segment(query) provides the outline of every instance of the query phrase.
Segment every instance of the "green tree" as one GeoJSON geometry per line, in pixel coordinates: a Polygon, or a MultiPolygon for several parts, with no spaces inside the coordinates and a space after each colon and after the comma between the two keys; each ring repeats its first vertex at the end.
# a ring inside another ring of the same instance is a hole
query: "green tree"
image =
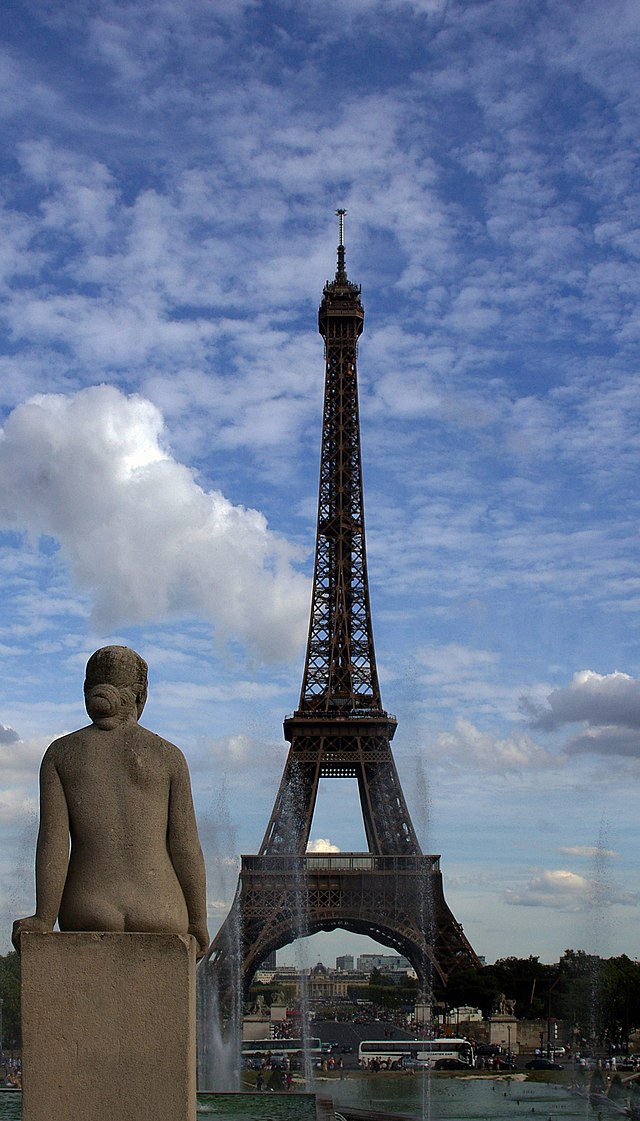
{"type": "Polygon", "coordinates": [[[500,959],[491,967],[499,992],[516,1001],[516,1013],[519,1018],[534,1019],[546,1016],[548,1011],[548,992],[556,977],[557,967],[546,965],[540,962],[538,957],[530,956],[525,959],[510,957],[500,959]]]}
{"type": "Polygon", "coordinates": [[[2,999],[2,1043],[5,1051],[15,1048],[20,1046],[20,960],[17,952],[13,951],[5,956],[0,956],[0,999],[2,999]]]}
{"type": "Polygon", "coordinates": [[[501,958],[493,964],[461,972],[452,978],[444,994],[444,998],[449,1007],[468,1005],[480,1007],[486,1017],[491,1013],[496,998],[500,993],[516,1001],[516,1015],[520,1018],[567,1021],[579,1040],[586,1044],[604,1047],[617,1052],[626,1050],[630,1033],[640,1025],[640,965],[624,955],[614,958],[604,959],[581,950],[567,949],[556,965],[543,964],[534,955],[524,959],[513,957],[501,958]]]}
{"type": "Polygon", "coordinates": [[[375,967],[370,975],[366,998],[378,1007],[389,1009],[396,1009],[408,1004],[415,1004],[418,988],[418,983],[400,976],[395,979],[375,967]]]}

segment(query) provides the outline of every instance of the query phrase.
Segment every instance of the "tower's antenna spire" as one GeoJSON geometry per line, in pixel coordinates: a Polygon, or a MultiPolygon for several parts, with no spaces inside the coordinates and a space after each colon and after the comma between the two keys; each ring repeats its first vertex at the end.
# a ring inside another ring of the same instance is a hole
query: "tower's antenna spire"
{"type": "Polygon", "coordinates": [[[345,262],[344,229],[344,218],[347,212],[345,208],[340,208],[335,212],[339,218],[339,232],[338,259],[336,277],[336,281],[343,283],[347,283],[347,278],[345,262]]]}

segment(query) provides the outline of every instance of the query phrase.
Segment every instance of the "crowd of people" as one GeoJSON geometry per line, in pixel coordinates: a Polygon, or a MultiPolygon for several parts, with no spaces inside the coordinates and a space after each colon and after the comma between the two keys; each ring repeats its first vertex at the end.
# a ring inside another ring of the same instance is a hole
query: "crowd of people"
{"type": "Polygon", "coordinates": [[[22,1078],[21,1061],[17,1058],[5,1058],[2,1061],[2,1081],[0,1084],[6,1088],[22,1089],[22,1078]]]}

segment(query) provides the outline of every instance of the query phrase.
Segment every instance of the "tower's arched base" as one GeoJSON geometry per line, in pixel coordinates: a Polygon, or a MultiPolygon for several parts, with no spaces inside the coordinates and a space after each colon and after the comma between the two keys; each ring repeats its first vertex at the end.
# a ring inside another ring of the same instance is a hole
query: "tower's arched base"
{"type": "Polygon", "coordinates": [[[239,983],[245,993],[258,966],[273,952],[300,937],[340,928],[368,936],[404,955],[411,963],[425,992],[431,991],[434,984],[443,985],[455,970],[478,964],[477,957],[445,901],[438,856],[426,855],[403,857],[378,856],[367,853],[314,854],[303,858],[283,855],[244,856],[237,893],[230,914],[212,944],[203,968],[214,973],[222,1001],[228,1000],[239,983]]]}

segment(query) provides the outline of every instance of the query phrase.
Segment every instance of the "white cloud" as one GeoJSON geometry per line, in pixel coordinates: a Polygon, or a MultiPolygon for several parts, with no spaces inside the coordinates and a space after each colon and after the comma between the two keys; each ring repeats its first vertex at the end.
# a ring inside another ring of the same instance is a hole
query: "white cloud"
{"type": "Polygon", "coordinates": [[[575,673],[569,686],[552,691],[547,700],[548,708],[534,712],[534,725],[550,730],[567,723],[584,722],[596,727],[621,725],[627,728],[640,729],[640,681],[625,673],[616,671],[606,676],[591,670],[583,670],[575,673]]]}
{"type": "Polygon", "coordinates": [[[588,846],[574,845],[572,846],[561,846],[559,851],[567,855],[572,855],[592,859],[613,859],[618,855],[615,851],[594,846],[588,846]]]}
{"type": "Polygon", "coordinates": [[[513,905],[552,908],[571,911],[584,911],[596,906],[619,904],[629,906],[637,906],[640,901],[640,894],[626,891],[613,884],[603,885],[570,871],[559,869],[545,871],[536,876],[520,889],[507,889],[505,893],[505,901],[513,905]]]}
{"type": "Polygon", "coordinates": [[[502,771],[517,771],[534,768],[558,766],[558,758],[537,744],[530,736],[523,732],[515,732],[511,736],[503,738],[481,730],[467,719],[457,718],[453,732],[440,732],[435,739],[434,759],[438,762],[451,762],[481,769],[502,771]]]}
{"type": "Polygon", "coordinates": [[[7,840],[6,853],[10,852],[16,840],[25,846],[20,855],[20,861],[31,860],[33,852],[32,835],[37,819],[37,798],[38,772],[41,760],[48,742],[40,738],[22,742],[16,736],[15,740],[0,740],[0,829],[7,840]]]}
{"type": "Polygon", "coordinates": [[[33,819],[36,813],[36,803],[34,799],[25,795],[24,791],[0,788],[0,828],[4,829],[8,827],[14,829],[23,827],[26,820],[33,819]]]}
{"type": "Polygon", "coordinates": [[[638,730],[614,726],[608,727],[604,726],[596,728],[588,728],[583,732],[570,737],[566,742],[565,749],[569,755],[592,754],[603,756],[623,756],[634,758],[640,757],[640,742],[638,730]]]}
{"type": "Polygon", "coordinates": [[[456,681],[481,678],[493,669],[499,661],[499,656],[494,652],[466,647],[459,644],[451,643],[441,646],[424,646],[417,653],[417,661],[426,668],[426,679],[431,687],[440,686],[456,681]]]}
{"type": "Polygon", "coordinates": [[[544,705],[527,698],[522,699],[522,709],[529,716],[532,726],[547,731],[553,731],[565,725],[582,724],[583,728],[569,739],[565,746],[567,753],[574,755],[585,753],[639,757],[640,753],[640,680],[620,671],[604,675],[591,670],[581,670],[573,675],[572,681],[566,688],[552,690],[544,705]]]}
{"type": "Polygon", "coordinates": [[[18,791],[34,790],[36,784],[39,765],[47,745],[47,741],[40,739],[22,741],[17,739],[0,741],[0,789],[4,790],[6,797],[12,791],[11,798],[18,791]]]}
{"type": "Polygon", "coordinates": [[[196,484],[192,471],[173,460],[165,446],[162,416],[152,403],[137,396],[126,397],[114,388],[99,385],[70,396],[41,395],[16,408],[8,417],[0,441],[0,514],[1,524],[56,538],[79,591],[92,597],[94,622],[105,627],[193,615],[209,618],[221,640],[241,642],[267,660],[289,657],[301,649],[309,600],[308,582],[292,568],[297,554],[288,543],[271,532],[260,512],[231,504],[219,491],[206,492],[196,484]]]}
{"type": "Polygon", "coordinates": [[[310,840],[307,846],[307,853],[338,853],[342,850],[329,839],[321,838],[316,839],[310,840]]]}

